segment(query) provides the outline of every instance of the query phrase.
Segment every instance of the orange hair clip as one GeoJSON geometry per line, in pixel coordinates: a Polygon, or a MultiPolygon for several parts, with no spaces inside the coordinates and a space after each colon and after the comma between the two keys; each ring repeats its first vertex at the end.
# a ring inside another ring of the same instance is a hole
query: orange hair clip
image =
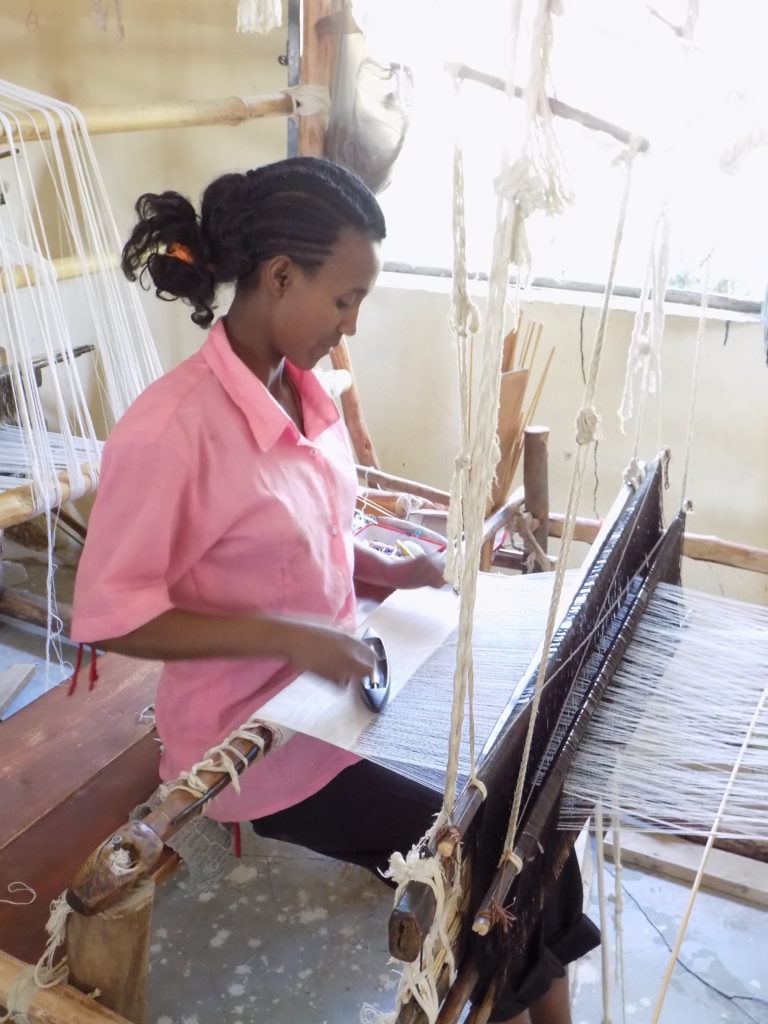
{"type": "Polygon", "coordinates": [[[180,243],[173,243],[166,251],[166,255],[180,260],[191,265],[194,263],[194,258],[190,250],[184,245],[180,243]]]}

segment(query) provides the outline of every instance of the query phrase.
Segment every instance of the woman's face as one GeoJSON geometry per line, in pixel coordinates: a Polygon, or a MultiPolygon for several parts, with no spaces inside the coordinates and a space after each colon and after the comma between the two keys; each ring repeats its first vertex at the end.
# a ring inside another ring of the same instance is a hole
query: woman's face
{"type": "Polygon", "coordinates": [[[322,266],[308,273],[289,260],[280,297],[274,308],[272,331],[273,344],[277,351],[300,369],[311,369],[339,343],[343,337],[355,334],[360,305],[373,286],[380,269],[379,245],[356,229],[346,228],[341,234],[322,266]]]}

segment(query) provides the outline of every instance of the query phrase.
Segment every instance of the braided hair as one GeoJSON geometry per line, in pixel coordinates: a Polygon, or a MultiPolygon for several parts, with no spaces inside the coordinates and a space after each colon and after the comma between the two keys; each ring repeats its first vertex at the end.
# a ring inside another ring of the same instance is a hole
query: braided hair
{"type": "Polygon", "coordinates": [[[205,328],[212,322],[217,285],[233,281],[237,286],[256,286],[261,263],[278,255],[287,255],[309,274],[323,264],[343,229],[351,226],[378,242],[386,236],[384,217],[374,195],[353,173],[325,159],[297,156],[242,173],[228,173],[214,180],[203,193],[199,218],[191,202],[177,192],[147,193],[138,198],[135,208],[139,219],[122,251],[122,270],[131,281],[138,278],[145,288],[148,274],[159,298],[170,301],[178,298],[193,307],[192,321],[205,328]]]}

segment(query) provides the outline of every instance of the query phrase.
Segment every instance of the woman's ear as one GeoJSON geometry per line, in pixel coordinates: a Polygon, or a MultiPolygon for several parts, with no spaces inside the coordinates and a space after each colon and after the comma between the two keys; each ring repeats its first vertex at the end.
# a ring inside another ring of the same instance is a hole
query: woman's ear
{"type": "Polygon", "coordinates": [[[264,270],[264,281],[271,294],[278,298],[284,293],[290,283],[294,271],[296,266],[288,255],[279,255],[268,261],[264,270]]]}

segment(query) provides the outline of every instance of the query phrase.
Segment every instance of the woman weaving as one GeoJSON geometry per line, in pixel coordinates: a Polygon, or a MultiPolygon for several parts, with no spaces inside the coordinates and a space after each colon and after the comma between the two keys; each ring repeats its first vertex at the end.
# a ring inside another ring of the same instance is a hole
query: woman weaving
{"type": "MultiPolygon", "coordinates": [[[[202,349],[145,390],[114,429],[104,449],[100,484],[77,577],[72,638],[127,655],[164,661],[156,702],[157,729],[163,744],[161,776],[173,780],[304,670],[341,684],[356,683],[372,669],[372,651],[352,635],[355,625],[354,580],[387,588],[442,586],[442,566],[431,557],[390,558],[352,541],[356,476],[346,433],[335,405],[312,370],[345,335],[354,335],[360,305],[376,280],[385,221],[374,197],[354,175],[326,161],[299,157],[213,181],[202,196],[200,216],[179,193],[146,194],[137,201],[138,222],[123,251],[123,270],[131,279],[148,274],[161,298],[180,298],[193,307],[192,320],[210,331],[202,349]],[[225,317],[213,323],[217,287],[235,282],[235,295],[225,317]]],[[[376,870],[385,868],[392,849],[408,849],[426,830],[440,805],[437,793],[313,738],[297,735],[241,777],[241,794],[229,787],[207,806],[207,814],[220,821],[252,820],[257,833],[295,843],[376,870]]],[[[567,993],[557,961],[535,993],[551,989],[532,1010],[533,1022],[568,1022],[567,993]],[[563,1012],[540,1014],[553,995],[563,1012]]]]}

